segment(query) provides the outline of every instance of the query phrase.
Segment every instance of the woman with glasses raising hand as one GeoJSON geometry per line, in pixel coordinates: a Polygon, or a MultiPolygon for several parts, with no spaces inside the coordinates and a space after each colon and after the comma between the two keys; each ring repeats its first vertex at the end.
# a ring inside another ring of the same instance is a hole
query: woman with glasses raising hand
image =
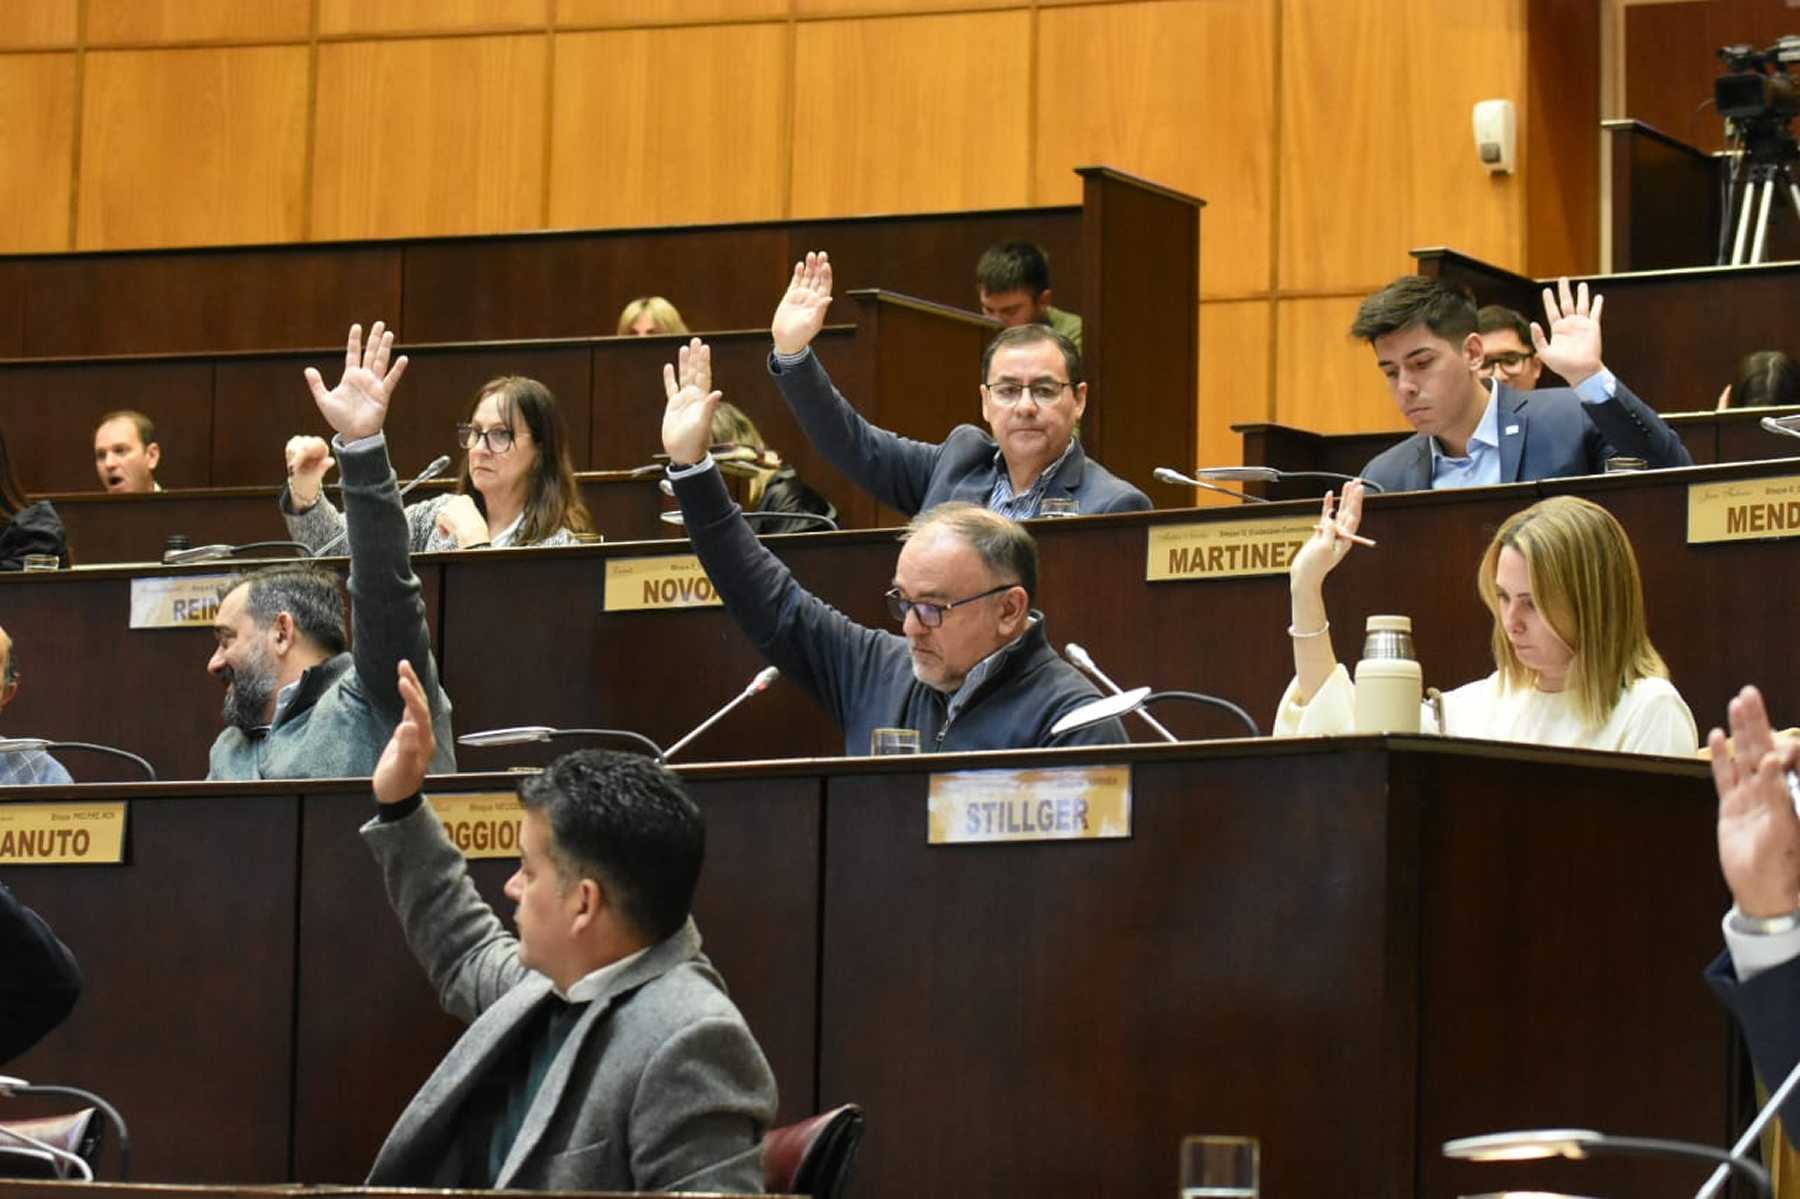
{"type": "MultiPolygon", "coordinates": [[[[482,385],[467,421],[454,427],[458,445],[466,452],[455,490],[407,506],[412,552],[483,548],[574,544],[594,527],[573,476],[565,424],[551,391],[534,379],[506,375],[482,385]]],[[[327,443],[317,437],[295,436],[286,445],[288,486],[279,500],[291,537],[316,551],[339,538],[344,519],[321,490],[322,479],[334,465],[327,443]]]]}

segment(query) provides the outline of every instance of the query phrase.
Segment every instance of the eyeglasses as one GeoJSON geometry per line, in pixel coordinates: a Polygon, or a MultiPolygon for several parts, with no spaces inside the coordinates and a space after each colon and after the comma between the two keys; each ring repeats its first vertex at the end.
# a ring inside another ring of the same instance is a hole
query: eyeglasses
{"type": "Polygon", "coordinates": [[[490,453],[503,454],[509,451],[515,443],[514,432],[504,425],[482,430],[471,424],[459,424],[455,426],[459,445],[466,450],[472,450],[479,444],[484,443],[490,453]]]}
{"type": "Polygon", "coordinates": [[[1504,375],[1512,375],[1518,373],[1528,361],[1535,357],[1535,351],[1525,351],[1523,352],[1506,352],[1490,355],[1484,358],[1482,365],[1485,371],[1497,371],[1504,375]]]}
{"type": "Polygon", "coordinates": [[[1011,382],[1000,382],[986,385],[987,395],[997,403],[1007,407],[1016,404],[1028,391],[1035,404],[1042,406],[1055,402],[1064,390],[1072,385],[1066,380],[1038,380],[1027,385],[1011,382]]]}
{"type": "Polygon", "coordinates": [[[1014,583],[1004,583],[979,594],[945,604],[907,600],[898,588],[891,588],[884,594],[890,613],[897,622],[903,625],[909,612],[914,613],[925,628],[939,628],[946,613],[953,609],[1009,590],[1020,584],[1014,583]]]}

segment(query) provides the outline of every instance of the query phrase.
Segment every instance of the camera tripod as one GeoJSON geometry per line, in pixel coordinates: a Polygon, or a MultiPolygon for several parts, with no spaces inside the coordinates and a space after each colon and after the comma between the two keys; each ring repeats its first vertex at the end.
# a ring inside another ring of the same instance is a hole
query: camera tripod
{"type": "Polygon", "coordinates": [[[1767,232],[1777,184],[1784,186],[1796,216],[1800,220],[1800,183],[1796,182],[1792,166],[1800,157],[1800,148],[1784,123],[1778,129],[1754,131],[1748,138],[1743,160],[1748,164],[1748,176],[1744,185],[1730,265],[1761,264],[1764,259],[1767,232]],[[1750,230],[1752,209],[1756,212],[1754,237],[1746,258],[1746,240],[1750,230]]]}

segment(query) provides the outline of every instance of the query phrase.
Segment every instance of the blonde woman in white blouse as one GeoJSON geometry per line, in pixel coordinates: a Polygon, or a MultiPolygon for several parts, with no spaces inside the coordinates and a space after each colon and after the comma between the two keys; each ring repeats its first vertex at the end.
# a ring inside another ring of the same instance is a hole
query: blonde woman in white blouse
{"type": "MultiPolygon", "coordinates": [[[[1627,536],[1611,514],[1587,500],[1565,496],[1542,501],[1509,518],[1496,533],[1478,568],[1477,589],[1494,617],[1492,643],[1496,672],[1444,694],[1444,729],[1427,707],[1423,727],[1453,735],[1639,753],[1692,756],[1699,741],[1690,709],[1669,681],[1667,668],[1648,636],[1639,571],[1627,536]]],[[[1342,733],[1353,727],[1354,683],[1333,652],[1322,590],[1325,577],[1349,552],[1361,518],[1364,487],[1353,481],[1335,512],[1332,495],[1326,495],[1318,529],[1291,563],[1291,634],[1296,674],[1282,698],[1275,725],[1275,735],[1342,733]]]]}

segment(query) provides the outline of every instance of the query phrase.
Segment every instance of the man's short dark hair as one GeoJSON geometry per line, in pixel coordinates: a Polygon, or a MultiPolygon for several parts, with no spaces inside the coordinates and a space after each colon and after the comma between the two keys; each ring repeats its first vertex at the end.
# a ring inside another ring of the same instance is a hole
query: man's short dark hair
{"type": "Polygon", "coordinates": [[[17,645],[15,641],[10,648],[5,667],[3,679],[0,679],[0,683],[8,686],[15,685],[19,679],[18,656],[17,645]]]}
{"type": "Polygon", "coordinates": [[[566,754],[519,785],[521,805],[546,817],[553,835],[550,854],[565,881],[586,877],[599,882],[627,922],[640,934],[657,942],[676,932],[688,917],[705,853],[705,825],[700,811],[673,772],[645,756],[608,750],[584,750],[566,754]]]}
{"type": "Polygon", "coordinates": [[[289,612],[299,632],[333,655],[344,652],[348,647],[345,598],[341,582],[334,572],[319,567],[284,564],[241,575],[227,581],[220,592],[222,598],[241,586],[247,586],[246,609],[259,629],[266,629],[280,612],[289,612]]]}
{"type": "Polygon", "coordinates": [[[1495,333],[1510,330],[1516,335],[1522,345],[1528,348],[1532,346],[1529,323],[1521,313],[1502,305],[1488,305],[1480,308],[1477,314],[1476,333],[1481,334],[1495,333]]]}
{"type": "Polygon", "coordinates": [[[1044,324],[1024,324],[1003,329],[986,347],[981,364],[982,382],[987,383],[992,360],[999,350],[1044,342],[1054,344],[1062,354],[1070,388],[1079,387],[1085,380],[1081,351],[1066,337],[1044,324]]]}
{"type": "Polygon", "coordinates": [[[1022,586],[1029,598],[1034,597],[1038,581],[1038,554],[1034,539],[1022,525],[982,506],[959,501],[940,504],[913,517],[902,534],[901,541],[908,541],[931,529],[946,527],[970,546],[993,572],[1022,586]]]}
{"type": "Polygon", "coordinates": [[[1407,275],[1397,279],[1365,299],[1360,306],[1350,331],[1352,337],[1372,343],[1377,338],[1423,324],[1436,336],[1458,345],[1476,330],[1476,304],[1465,290],[1429,276],[1407,275]]]}
{"type": "Polygon", "coordinates": [[[102,416],[96,427],[96,431],[101,427],[116,420],[122,419],[130,421],[138,432],[141,444],[147,448],[156,440],[156,428],[152,419],[147,415],[139,411],[126,409],[111,411],[102,416]]]}
{"type": "Polygon", "coordinates": [[[976,266],[977,287],[983,292],[995,294],[1025,289],[1035,296],[1051,287],[1048,256],[1038,245],[1028,241],[1008,241],[995,244],[982,253],[976,266]]]}

